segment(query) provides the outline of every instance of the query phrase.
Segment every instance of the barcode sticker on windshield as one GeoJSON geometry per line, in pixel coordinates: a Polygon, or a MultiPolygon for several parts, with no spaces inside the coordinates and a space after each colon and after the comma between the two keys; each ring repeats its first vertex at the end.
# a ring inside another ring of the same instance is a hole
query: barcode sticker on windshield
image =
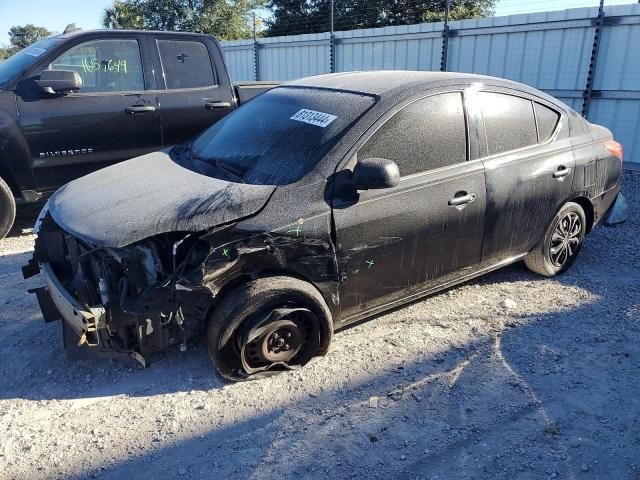
{"type": "Polygon", "coordinates": [[[305,109],[301,109],[294,114],[290,119],[306,123],[324,128],[334,121],[338,117],[327,113],[305,109]]]}
{"type": "Polygon", "coordinates": [[[36,47],[31,47],[27,49],[26,48],[25,53],[34,57],[38,57],[44,53],[47,50],[36,47]]]}

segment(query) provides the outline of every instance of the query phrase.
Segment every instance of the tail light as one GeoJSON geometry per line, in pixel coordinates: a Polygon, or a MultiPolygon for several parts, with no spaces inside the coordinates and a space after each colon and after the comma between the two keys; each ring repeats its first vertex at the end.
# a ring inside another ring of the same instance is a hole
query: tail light
{"type": "Polygon", "coordinates": [[[623,158],[623,149],[622,145],[614,140],[610,140],[605,143],[606,150],[607,149],[608,150],[610,154],[616,157],[622,162],[623,158]]]}

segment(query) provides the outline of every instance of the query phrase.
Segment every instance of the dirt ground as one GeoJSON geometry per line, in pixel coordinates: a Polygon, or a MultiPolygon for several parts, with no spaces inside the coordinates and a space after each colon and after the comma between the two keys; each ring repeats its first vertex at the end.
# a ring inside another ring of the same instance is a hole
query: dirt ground
{"type": "Polygon", "coordinates": [[[25,290],[39,284],[38,278],[23,282],[19,268],[29,258],[34,236],[20,230],[33,224],[33,212],[24,212],[11,236],[0,241],[0,479],[76,478],[335,478],[640,479],[640,215],[640,174],[625,173],[622,187],[630,206],[630,218],[622,227],[598,227],[587,239],[582,253],[570,271],[555,280],[530,274],[521,263],[338,333],[328,356],[300,371],[244,384],[227,384],[214,374],[203,342],[192,343],[186,353],[174,348],[155,358],[150,368],[142,369],[132,361],[113,360],[68,362],[63,351],[59,324],[44,324],[34,297],[25,290]]]}

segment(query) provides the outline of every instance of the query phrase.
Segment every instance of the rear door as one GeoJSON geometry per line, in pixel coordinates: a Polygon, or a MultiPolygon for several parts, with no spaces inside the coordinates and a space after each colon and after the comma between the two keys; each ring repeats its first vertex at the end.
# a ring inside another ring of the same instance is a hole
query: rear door
{"type": "Polygon", "coordinates": [[[482,161],[468,162],[468,144],[462,91],[438,93],[410,103],[384,122],[358,150],[354,162],[368,158],[387,158],[397,162],[401,175],[399,185],[391,189],[362,191],[354,198],[338,197],[334,198],[334,215],[341,275],[341,304],[343,321],[417,295],[480,262],[485,203],[484,171],[482,161]]]}
{"type": "Polygon", "coordinates": [[[163,141],[164,146],[177,144],[189,140],[230,112],[236,105],[232,89],[226,71],[216,69],[216,65],[224,65],[219,49],[212,39],[190,35],[179,36],[158,34],[155,38],[156,71],[159,71],[160,89],[157,93],[158,101],[161,107],[161,117],[163,141]]]}
{"type": "Polygon", "coordinates": [[[154,96],[148,94],[154,83],[144,66],[141,54],[141,36],[128,34],[123,36],[117,35],[81,37],[44,68],[55,70],[73,70],[79,74],[83,82],[82,88],[76,92],[63,95],[44,93],[35,83],[40,71],[36,72],[21,82],[16,91],[20,121],[31,156],[32,167],[40,187],[54,187],[109,164],[157,150],[161,147],[159,114],[154,96]]]}
{"type": "Polygon", "coordinates": [[[476,98],[482,110],[486,157],[484,161],[487,191],[487,209],[483,247],[483,261],[492,263],[530,251],[539,239],[559,208],[570,194],[575,163],[565,115],[555,106],[542,99],[528,97],[516,91],[497,90],[478,92],[476,98]]]}

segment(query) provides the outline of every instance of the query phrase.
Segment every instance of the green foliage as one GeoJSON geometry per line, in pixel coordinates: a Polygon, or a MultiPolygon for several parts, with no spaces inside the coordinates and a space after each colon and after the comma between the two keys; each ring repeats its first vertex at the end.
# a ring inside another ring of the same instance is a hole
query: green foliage
{"type": "Polygon", "coordinates": [[[0,61],[5,60],[20,50],[30,45],[35,42],[52,34],[52,33],[45,28],[36,26],[32,24],[28,24],[23,26],[15,26],[11,27],[8,33],[9,34],[10,46],[4,48],[0,47],[0,61]]]}
{"type": "Polygon", "coordinates": [[[52,33],[45,28],[36,26],[32,24],[28,24],[24,26],[13,26],[9,31],[9,39],[12,46],[19,50],[24,48],[41,39],[51,35],[52,33]]]}
{"type": "Polygon", "coordinates": [[[112,6],[106,9],[103,16],[104,27],[118,29],[137,29],[192,32],[212,34],[223,40],[246,38],[251,37],[253,29],[251,12],[255,8],[259,7],[262,0],[115,0],[112,6]]]}
{"type": "MultiPolygon", "coordinates": [[[[360,28],[369,28],[440,21],[444,20],[446,0],[334,0],[334,30],[348,30],[360,28]]],[[[330,18],[331,0],[269,0],[268,7],[273,14],[267,21],[266,34],[270,36],[325,32],[330,31],[330,18]]],[[[496,0],[451,0],[449,19],[453,20],[484,17],[492,15],[496,0]]]]}

